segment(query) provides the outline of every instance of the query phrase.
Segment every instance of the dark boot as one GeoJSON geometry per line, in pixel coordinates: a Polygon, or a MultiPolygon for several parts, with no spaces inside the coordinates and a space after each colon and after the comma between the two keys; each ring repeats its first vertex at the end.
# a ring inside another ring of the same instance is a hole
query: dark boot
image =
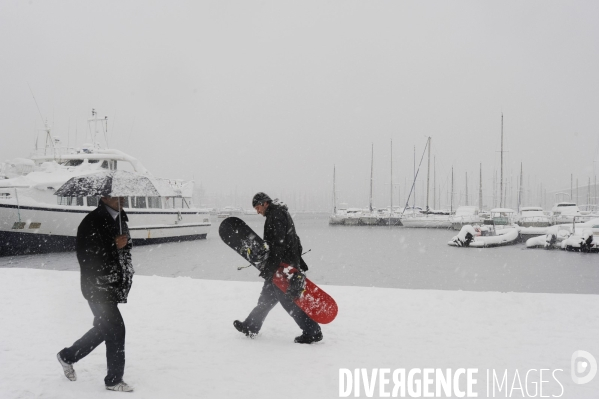
{"type": "Polygon", "coordinates": [[[314,342],[318,342],[322,340],[323,336],[321,332],[318,333],[314,335],[304,333],[300,336],[296,337],[294,341],[295,343],[306,344],[310,344],[314,342]]]}
{"type": "Polygon", "coordinates": [[[246,325],[242,322],[236,319],[233,323],[234,326],[237,330],[245,335],[250,338],[254,338],[257,334],[249,330],[246,325]]]}

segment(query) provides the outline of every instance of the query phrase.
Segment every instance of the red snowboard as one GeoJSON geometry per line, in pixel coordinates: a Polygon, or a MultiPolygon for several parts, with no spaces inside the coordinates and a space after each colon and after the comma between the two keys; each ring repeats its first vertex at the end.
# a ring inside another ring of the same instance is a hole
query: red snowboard
{"type": "MultiPolygon", "coordinates": [[[[334,299],[310,280],[306,278],[306,286],[300,297],[294,300],[294,301],[311,319],[321,324],[328,324],[334,320],[338,312],[338,308],[334,299]]],[[[286,293],[289,284],[287,274],[294,272],[295,268],[286,264],[282,263],[273,278],[273,283],[281,290],[286,293]]]]}
{"type": "MultiPolygon", "coordinates": [[[[250,262],[255,267],[266,259],[268,255],[268,247],[264,241],[241,219],[234,217],[230,217],[223,220],[219,228],[219,234],[224,243],[233,249],[240,255],[250,262]]],[[[337,304],[332,297],[308,279],[306,279],[306,286],[300,297],[293,300],[310,318],[318,323],[326,324],[332,322],[336,317],[338,310],[337,304]]],[[[273,278],[273,283],[286,294],[289,283],[286,275],[295,269],[287,264],[281,263],[273,278]]]]}

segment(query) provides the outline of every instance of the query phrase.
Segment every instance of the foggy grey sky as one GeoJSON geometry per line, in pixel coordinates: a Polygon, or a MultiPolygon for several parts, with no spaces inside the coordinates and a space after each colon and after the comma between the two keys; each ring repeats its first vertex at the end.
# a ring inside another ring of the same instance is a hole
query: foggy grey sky
{"type": "Polygon", "coordinates": [[[138,157],[155,176],[194,179],[210,192],[269,192],[275,195],[296,192],[326,196],[332,191],[332,169],[336,164],[339,198],[355,206],[367,206],[370,171],[370,145],[374,142],[376,206],[389,205],[389,140],[394,139],[394,181],[402,186],[413,173],[413,146],[419,159],[428,135],[433,137],[432,153],[436,158],[438,182],[445,193],[451,166],[455,169],[456,187],[463,184],[468,171],[470,193],[477,191],[479,162],[483,169],[485,196],[490,197],[493,172],[499,168],[500,118],[504,114],[506,174],[516,176],[523,161],[525,180],[552,190],[570,186],[570,173],[583,184],[593,178],[599,143],[598,115],[599,105],[599,2],[512,1],[492,2],[298,1],[125,1],[6,1],[0,2],[0,46],[2,53],[0,80],[0,160],[27,156],[33,149],[36,130],[43,125],[28,87],[32,88],[43,115],[53,127],[53,133],[73,145],[76,131],[81,145],[91,107],[110,118],[109,145],[138,157]]]}

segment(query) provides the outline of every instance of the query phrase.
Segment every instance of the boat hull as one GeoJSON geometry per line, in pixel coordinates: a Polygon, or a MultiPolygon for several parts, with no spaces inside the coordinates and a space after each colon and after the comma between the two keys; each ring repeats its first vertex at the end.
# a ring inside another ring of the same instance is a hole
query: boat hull
{"type": "Polygon", "coordinates": [[[452,226],[452,221],[448,218],[422,217],[409,217],[407,218],[402,218],[401,220],[402,226],[408,228],[437,228],[450,229],[452,226]]]}
{"type": "Polygon", "coordinates": [[[344,220],[344,224],[347,225],[359,225],[360,223],[360,218],[347,218],[344,220]]]}
{"type": "MultiPolygon", "coordinates": [[[[518,228],[506,228],[497,231],[497,235],[491,236],[476,236],[468,245],[464,245],[464,247],[477,248],[485,248],[503,246],[517,244],[520,240],[520,236],[518,228]]],[[[454,240],[448,241],[448,245],[453,246],[458,246],[454,240]]]]}
{"type": "Polygon", "coordinates": [[[345,224],[345,221],[346,217],[337,215],[331,215],[329,218],[329,224],[332,225],[341,225],[345,224]]]}
{"type": "MultiPolygon", "coordinates": [[[[82,220],[95,207],[71,206],[36,207],[26,206],[17,207],[12,205],[0,204],[0,256],[34,253],[61,252],[74,250],[77,229],[82,220]]],[[[211,225],[208,212],[191,210],[139,209],[128,209],[129,223],[130,232],[134,245],[143,245],[168,242],[186,241],[206,238],[211,225]]]]}
{"type": "Polygon", "coordinates": [[[377,217],[373,216],[364,216],[359,219],[359,224],[366,225],[378,225],[379,223],[379,221],[377,217]]]}

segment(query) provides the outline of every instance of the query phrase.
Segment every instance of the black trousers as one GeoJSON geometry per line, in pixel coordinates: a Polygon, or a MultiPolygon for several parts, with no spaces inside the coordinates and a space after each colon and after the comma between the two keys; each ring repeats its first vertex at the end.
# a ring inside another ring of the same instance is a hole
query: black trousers
{"type": "Polygon", "coordinates": [[[96,303],[88,302],[94,316],[93,327],[70,347],[62,350],[60,354],[64,361],[71,364],[75,363],[86,356],[104,341],[106,344],[107,370],[107,375],[105,378],[105,385],[111,386],[121,382],[124,373],[125,361],[125,327],[123,319],[116,303],[96,303]]]}
{"type": "Polygon", "coordinates": [[[266,280],[264,284],[257,305],[251,312],[244,322],[250,332],[257,333],[259,332],[269,312],[280,302],[283,307],[294,320],[304,333],[310,335],[314,335],[320,333],[321,329],[318,323],[309,318],[293,301],[290,297],[286,295],[270,281],[266,280]]]}

